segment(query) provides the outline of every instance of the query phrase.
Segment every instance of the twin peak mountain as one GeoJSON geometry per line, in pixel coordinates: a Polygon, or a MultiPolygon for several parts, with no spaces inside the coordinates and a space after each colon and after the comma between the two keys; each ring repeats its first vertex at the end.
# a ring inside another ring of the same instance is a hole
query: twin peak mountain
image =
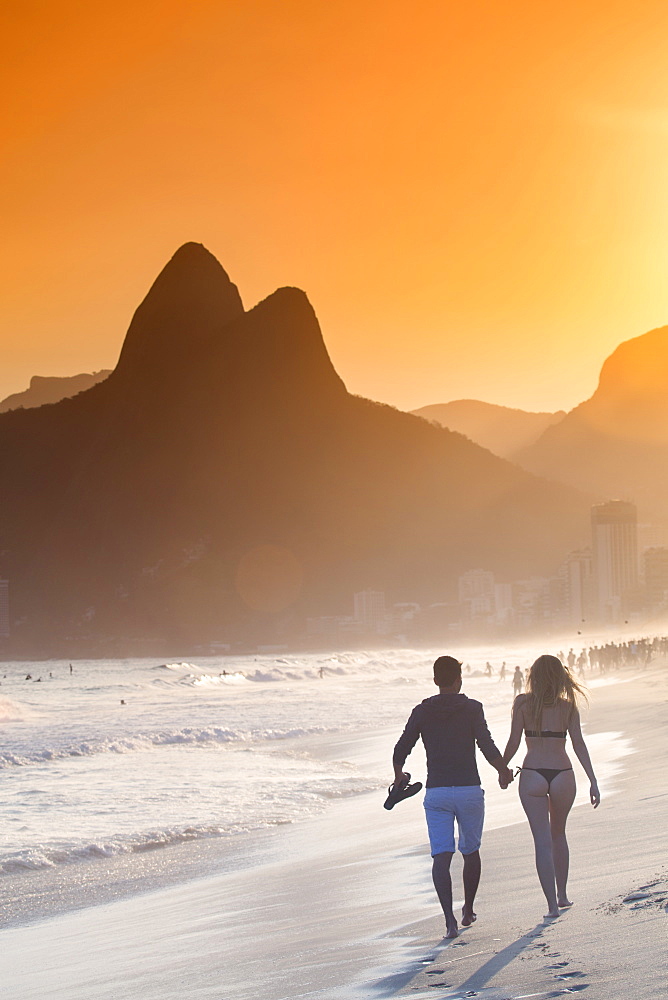
{"type": "Polygon", "coordinates": [[[293,391],[303,378],[304,390],[329,395],[345,393],[345,389],[329,359],[314,312],[305,294],[296,288],[280,288],[249,312],[245,312],[238,290],[215,257],[200,244],[188,243],[181,247],[159,275],[132,319],[114,375],[115,379],[139,380],[168,388],[188,381],[188,376],[201,369],[224,381],[226,392],[238,387],[259,389],[265,379],[272,381],[287,378],[293,391]]]}
{"type": "Polygon", "coordinates": [[[51,405],[0,413],[0,490],[5,500],[0,527],[0,575],[9,577],[16,642],[31,650],[58,647],[92,652],[178,649],[217,639],[232,642],[294,642],[304,633],[306,617],[351,614],[353,593],[368,588],[385,591],[388,602],[444,603],[453,598],[458,574],[481,566],[506,579],[553,572],[565,554],[586,539],[588,500],[576,491],[539,479],[456,434],[415,416],[349,394],[329,358],[314,311],[302,291],[282,287],[248,312],[220,263],[202,246],[191,243],[182,246],[162,271],[134,315],[113,373],[85,392],[51,405]]]}

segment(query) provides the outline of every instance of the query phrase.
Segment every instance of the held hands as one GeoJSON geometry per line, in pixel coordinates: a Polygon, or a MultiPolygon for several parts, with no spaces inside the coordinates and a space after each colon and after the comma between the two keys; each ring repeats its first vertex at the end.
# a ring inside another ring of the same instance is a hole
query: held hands
{"type": "Polygon", "coordinates": [[[499,772],[498,779],[500,787],[505,790],[512,783],[514,776],[511,768],[504,766],[499,772]]]}
{"type": "Polygon", "coordinates": [[[592,781],[590,788],[590,801],[595,810],[600,803],[600,792],[596,781],[592,781]]]}

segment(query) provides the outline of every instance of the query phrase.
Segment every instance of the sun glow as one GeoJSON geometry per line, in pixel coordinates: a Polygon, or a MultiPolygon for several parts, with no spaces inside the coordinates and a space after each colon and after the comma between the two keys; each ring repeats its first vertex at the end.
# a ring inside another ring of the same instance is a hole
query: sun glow
{"type": "Polygon", "coordinates": [[[405,4],[343,0],[335,5],[253,2],[134,5],[54,2],[4,12],[3,92],[12,95],[3,150],[3,369],[0,396],[23,388],[31,374],[67,374],[114,365],[133,308],[161,266],[185,240],[203,241],[219,258],[252,304],[283,283],[304,287],[316,308],[335,365],[351,390],[408,408],[465,396],[540,410],[571,406],[592,393],[601,363],[619,342],[667,322],[668,207],[664,179],[668,130],[668,88],[658,70],[668,10],[657,0],[632,10],[620,2],[541,4],[474,0],[465,10],[431,2],[406,15],[405,4]]]}

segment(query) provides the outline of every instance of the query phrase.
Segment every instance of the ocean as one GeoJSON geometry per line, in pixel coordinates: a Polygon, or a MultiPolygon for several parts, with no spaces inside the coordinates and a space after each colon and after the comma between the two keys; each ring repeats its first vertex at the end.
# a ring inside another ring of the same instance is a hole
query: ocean
{"type": "MultiPolygon", "coordinates": [[[[414,703],[435,693],[430,667],[438,651],[401,649],[284,656],[203,657],[183,662],[160,662],[154,659],[71,661],[21,662],[0,664],[0,895],[16,899],[35,871],[59,888],[106,859],[124,857],[124,874],[134,866],[140,883],[146,856],[163,851],[164,865],[183,864],[184,850],[169,853],[170,845],[189,845],[192,852],[205,845],[222,859],[233,849],[238,859],[257,833],[323,816],[337,801],[375,792],[380,808],[391,776],[390,753],[414,703]],[[350,752],[351,739],[374,736],[375,753],[350,752]]],[[[511,674],[515,665],[528,666],[541,649],[518,647],[467,649],[463,691],[483,702],[493,736],[502,750],[507,737],[512,699],[511,674]],[[508,672],[503,682],[498,676],[503,659],[508,672]],[[492,663],[493,677],[485,677],[485,661],[492,663]]],[[[589,746],[593,757],[604,757],[610,774],[629,748],[619,734],[595,734],[589,746]]],[[[418,751],[406,764],[416,779],[424,780],[424,762],[418,751]]],[[[20,918],[9,905],[1,910],[5,926],[20,918]]],[[[492,780],[494,774],[482,760],[483,784],[492,780]]]]}

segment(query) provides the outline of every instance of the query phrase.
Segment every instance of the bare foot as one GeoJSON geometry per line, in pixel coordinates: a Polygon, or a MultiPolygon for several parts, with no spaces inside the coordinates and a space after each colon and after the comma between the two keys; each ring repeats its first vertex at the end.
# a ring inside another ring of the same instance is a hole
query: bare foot
{"type": "Polygon", "coordinates": [[[545,914],[543,919],[552,919],[560,917],[560,911],[558,908],[554,910],[550,910],[547,914],[545,914]]]}
{"type": "Polygon", "coordinates": [[[565,908],[569,907],[573,905],[572,901],[569,901],[567,898],[563,900],[558,900],[558,904],[557,904],[559,908],[565,908]]]}
{"type": "Polygon", "coordinates": [[[477,917],[476,913],[471,909],[470,911],[465,905],[462,910],[462,918],[461,922],[463,926],[469,926],[476,921],[477,917]]]}
{"type": "Polygon", "coordinates": [[[451,923],[446,923],[446,932],[445,939],[455,939],[458,935],[458,926],[456,920],[451,923]]]}

